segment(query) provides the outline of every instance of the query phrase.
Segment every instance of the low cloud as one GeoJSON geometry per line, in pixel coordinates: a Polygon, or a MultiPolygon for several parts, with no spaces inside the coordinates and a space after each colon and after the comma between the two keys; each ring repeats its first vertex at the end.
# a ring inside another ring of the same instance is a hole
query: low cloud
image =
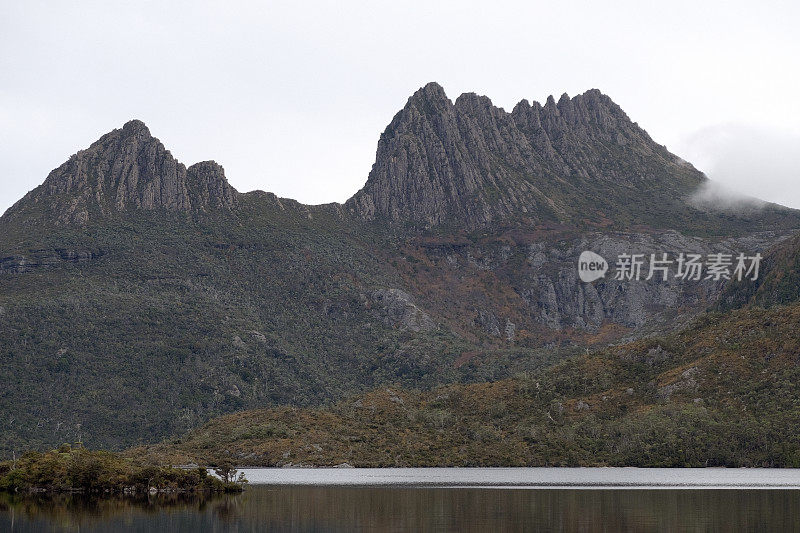
{"type": "Polygon", "coordinates": [[[696,194],[693,201],[704,206],[738,210],[756,208],[765,205],[762,200],[800,209],[800,134],[744,124],[722,124],[698,131],[685,140],[678,148],[681,155],[705,173],[712,180],[696,194]]]}
{"type": "Polygon", "coordinates": [[[756,210],[760,209],[768,203],[755,197],[748,196],[727,187],[715,181],[708,181],[700,187],[696,193],[690,199],[690,203],[700,208],[739,212],[756,210]]]}

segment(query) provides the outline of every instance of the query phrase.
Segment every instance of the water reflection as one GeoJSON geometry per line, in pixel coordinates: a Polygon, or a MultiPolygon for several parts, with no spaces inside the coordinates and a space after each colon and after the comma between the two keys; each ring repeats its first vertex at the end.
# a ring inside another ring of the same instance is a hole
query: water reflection
{"type": "MultiPolygon", "coordinates": [[[[178,494],[161,494],[136,497],[104,498],[90,497],[79,494],[67,494],[51,496],[41,495],[17,495],[0,493],[0,531],[114,531],[121,527],[143,524],[158,524],[169,520],[180,525],[186,516],[220,513],[218,506],[226,507],[229,503],[221,496],[213,496],[178,494]]],[[[148,526],[140,530],[152,529],[148,526]]],[[[224,508],[221,513],[227,512],[224,508]]]]}
{"type": "Polygon", "coordinates": [[[174,498],[93,501],[72,496],[54,500],[0,497],[0,530],[20,532],[37,531],[233,531],[519,531],[543,529],[574,531],[751,531],[790,530],[800,525],[800,490],[624,490],[445,488],[252,486],[244,494],[204,500],[174,498]]]}

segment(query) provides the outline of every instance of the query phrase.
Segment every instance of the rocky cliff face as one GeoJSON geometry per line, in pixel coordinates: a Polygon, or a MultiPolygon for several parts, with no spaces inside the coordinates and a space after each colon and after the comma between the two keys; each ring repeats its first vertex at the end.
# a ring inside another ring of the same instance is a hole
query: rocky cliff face
{"type": "Polygon", "coordinates": [[[477,242],[435,236],[410,240],[395,260],[413,294],[421,295],[417,304],[459,331],[483,340],[535,347],[557,343],[605,342],[631,334],[640,336],[656,330],[668,328],[687,319],[716,301],[727,284],[724,279],[685,279],[678,276],[676,258],[681,254],[697,254],[705,260],[712,254],[762,254],[787,234],[764,232],[743,237],[712,240],[684,235],[675,231],[647,232],[595,232],[576,234],[489,236],[477,242]],[[590,283],[581,281],[578,272],[578,258],[587,249],[608,260],[609,270],[605,276],[590,283]],[[644,262],[636,279],[617,279],[618,259],[622,254],[639,254],[644,262]],[[659,259],[666,253],[670,262],[666,278],[658,270],[648,280],[651,253],[659,259]]]}
{"type": "Polygon", "coordinates": [[[202,162],[187,168],[175,159],[159,140],[153,137],[145,124],[133,119],[122,127],[105,135],[85,150],[80,151],[59,167],[52,171],[41,186],[32,191],[7,212],[11,218],[23,211],[43,207],[60,223],[86,223],[91,218],[134,209],[184,211],[229,208],[236,204],[238,193],[228,184],[221,166],[212,161],[202,162]]]}
{"type": "Polygon", "coordinates": [[[716,242],[682,235],[676,232],[670,231],[654,234],[603,234],[589,235],[556,245],[541,242],[528,245],[527,267],[515,281],[533,319],[553,329],[574,328],[593,330],[606,323],[615,323],[631,328],[667,323],[681,312],[690,314],[703,308],[716,299],[726,282],[722,280],[705,279],[694,281],[677,278],[674,264],[670,264],[670,271],[666,278],[657,273],[651,279],[647,279],[651,253],[658,258],[665,254],[673,261],[680,253],[697,254],[703,257],[718,253],[734,255],[740,252],[750,254],[764,251],[781,237],[771,232],[738,239],[728,239],[716,242]],[[623,254],[635,253],[644,255],[641,280],[617,280],[610,272],[603,279],[590,283],[583,283],[578,277],[577,265],[579,255],[584,250],[594,251],[608,260],[613,270],[616,258],[623,254]]]}
{"type": "Polygon", "coordinates": [[[637,223],[668,227],[662,215],[668,211],[682,219],[690,215],[685,199],[706,179],[701,173],[654,142],[644,130],[637,126],[609,97],[594,89],[574,97],[548,98],[544,106],[523,100],[509,113],[493,105],[489,98],[468,92],[452,103],[438,84],[432,82],[416,92],[383,133],[379,141],[376,160],[365,186],[346,203],[350,211],[367,220],[379,219],[426,228],[447,223],[460,227],[472,228],[516,220],[531,223],[554,222],[587,222],[602,226],[615,221],[625,223],[636,218],[637,223]]]}

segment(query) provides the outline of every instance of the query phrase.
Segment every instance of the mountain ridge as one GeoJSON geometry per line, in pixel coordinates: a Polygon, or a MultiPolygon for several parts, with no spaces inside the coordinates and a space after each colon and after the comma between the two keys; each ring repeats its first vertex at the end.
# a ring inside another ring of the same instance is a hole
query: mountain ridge
{"type": "MultiPolygon", "coordinates": [[[[423,390],[449,382],[492,381],[535,370],[583,349],[672,328],[711,305],[725,288],[722,281],[600,279],[590,285],[580,281],[575,265],[582,250],[592,250],[609,259],[622,253],[762,253],[800,226],[798,211],[770,206],[745,213],[704,211],[686,205],[677,193],[698,181],[698,172],[680,162],[663,166],[672,155],[654,144],[597,90],[585,98],[550,98],[544,105],[520,103],[511,114],[493,106],[488,98],[469,93],[452,102],[433,84],[414,97],[383,134],[367,192],[383,179],[398,190],[391,196],[398,219],[361,217],[354,203],[308,206],[264,192],[239,193],[227,183],[222,167],[211,161],[185,167],[138,121],[111,132],[49,174],[48,179],[0,219],[0,381],[0,455],[28,447],[73,441],[118,448],[180,434],[212,417],[241,410],[284,405],[317,405],[390,383],[423,390]],[[461,182],[472,186],[472,196],[462,194],[461,182]],[[554,171],[571,163],[571,176],[554,171]],[[387,165],[404,152],[404,164],[387,165]]],[[[767,293],[785,292],[783,285],[770,282],[767,293]]]]}
{"type": "MultiPolygon", "coordinates": [[[[645,227],[711,234],[734,231],[785,229],[800,225],[800,212],[771,203],[749,212],[724,213],[691,200],[708,180],[703,174],[656,142],[609,97],[595,88],[571,98],[565,92],[557,101],[551,94],[543,105],[522,99],[510,113],[493,105],[489,97],[464,92],[453,103],[440,85],[432,81],[413,93],[380,136],[373,166],[363,187],[342,204],[331,203],[339,213],[369,223],[384,224],[401,231],[471,231],[486,228],[566,225],[586,229],[645,227]]],[[[43,184],[28,193],[1,217],[6,220],[36,220],[38,224],[84,224],[133,209],[160,210],[190,213],[236,209],[244,195],[229,184],[221,165],[209,160],[187,167],[176,159],[140,120],[131,120],[119,129],[112,130],[53,170],[43,184]]],[[[310,213],[314,207],[263,192],[279,207],[288,200],[310,213]]]]}
{"type": "Polygon", "coordinates": [[[353,213],[366,220],[382,218],[396,224],[408,223],[426,228],[451,222],[473,228],[520,219],[529,223],[577,222],[582,216],[600,224],[618,218],[615,209],[626,207],[627,201],[617,191],[623,188],[646,194],[658,194],[674,210],[687,208],[684,202],[679,207],[674,196],[687,197],[708,178],[657,144],[608,97],[595,88],[571,99],[564,93],[557,103],[551,95],[544,106],[522,100],[510,113],[494,106],[488,97],[465,92],[452,103],[441,86],[432,81],[413,94],[380,137],[375,164],[364,187],[344,204],[353,213]],[[596,206],[584,199],[588,196],[596,199],[596,206]]]}

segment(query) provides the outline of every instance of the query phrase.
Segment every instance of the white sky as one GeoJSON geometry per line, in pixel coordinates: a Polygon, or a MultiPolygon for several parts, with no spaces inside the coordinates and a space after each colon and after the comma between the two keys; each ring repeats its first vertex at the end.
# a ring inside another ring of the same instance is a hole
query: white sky
{"type": "Polygon", "coordinates": [[[108,131],[138,117],[186,165],[211,158],[224,165],[229,181],[240,191],[261,189],[308,203],[343,201],[363,185],[373,162],[378,136],[414,91],[429,81],[439,81],[453,100],[463,91],[484,94],[509,111],[521,98],[543,102],[549,94],[577,94],[595,86],[610,96],[658,141],[708,173],[710,177],[748,194],[800,208],[800,4],[791,1],[545,2],[456,1],[452,2],[343,2],[27,2],[0,0],[0,213],[43,180],[49,171],[108,131]]]}

